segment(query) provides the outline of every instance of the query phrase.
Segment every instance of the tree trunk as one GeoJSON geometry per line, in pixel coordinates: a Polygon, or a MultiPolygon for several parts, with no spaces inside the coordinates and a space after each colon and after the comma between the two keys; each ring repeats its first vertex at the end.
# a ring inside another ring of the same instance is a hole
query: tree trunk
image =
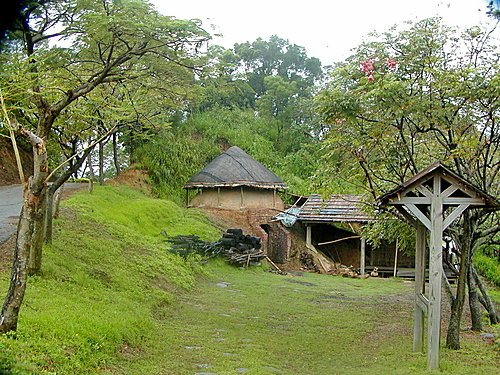
{"type": "Polygon", "coordinates": [[[116,175],[119,175],[121,171],[120,165],[118,157],[117,135],[115,131],[112,136],[113,154],[113,158],[116,171],[116,175]]]}
{"type": "Polygon", "coordinates": [[[500,324],[500,319],[496,312],[496,309],[489,296],[483,282],[475,269],[475,268],[472,264],[470,270],[481,293],[482,297],[482,303],[485,308],[488,312],[489,319],[491,324],[500,324]]]}
{"type": "Polygon", "coordinates": [[[56,219],[59,217],[60,207],[60,203],[64,190],[64,184],[62,184],[56,191],[54,194],[53,204],[54,206],[52,214],[52,218],[56,219]]]}
{"type": "Polygon", "coordinates": [[[42,262],[43,245],[45,237],[47,204],[48,194],[48,190],[45,186],[43,196],[41,195],[39,203],[34,211],[34,230],[28,265],[28,275],[32,276],[40,273],[42,262]]]}
{"type": "Polygon", "coordinates": [[[47,244],[51,244],[52,242],[53,230],[52,232],[53,223],[54,201],[55,194],[51,188],[49,188],[47,194],[47,205],[46,209],[45,228],[45,243],[47,244]]]}
{"type": "Polygon", "coordinates": [[[102,187],[104,184],[104,142],[102,141],[100,142],[99,143],[99,149],[98,147],[99,153],[99,183],[102,187]]]}
{"type": "Polygon", "coordinates": [[[458,277],[457,290],[456,296],[451,307],[451,314],[448,327],[446,342],[446,346],[450,349],[456,350],[460,349],[460,324],[464,305],[466,284],[467,284],[467,275],[469,266],[471,243],[472,229],[468,212],[463,213],[462,226],[462,234],[461,239],[459,242],[461,255],[460,260],[460,268],[458,277]]]}
{"type": "Polygon", "coordinates": [[[93,188],[94,176],[92,162],[92,153],[89,153],[87,159],[87,163],[89,170],[89,179],[88,192],[91,193],[93,192],[93,188]]]}
{"type": "Polygon", "coordinates": [[[0,317],[0,333],[5,333],[11,331],[17,330],[18,315],[24,297],[28,275],[27,270],[29,258],[31,238],[30,234],[33,233],[34,227],[33,215],[36,205],[34,201],[30,201],[31,196],[29,188],[25,190],[24,197],[25,204],[23,206],[17,230],[18,234],[16,240],[16,245],[13,264],[11,274],[11,280],[7,295],[3,305],[0,317]]]}
{"type": "Polygon", "coordinates": [[[46,196],[47,189],[46,180],[48,173],[47,153],[44,140],[29,131],[23,131],[23,135],[27,137],[33,145],[34,171],[34,175],[29,179],[28,184],[24,191],[24,200],[17,230],[16,244],[9,288],[3,305],[0,317],[0,333],[11,331],[17,330],[18,316],[23,300],[26,288],[28,273],[28,266],[31,250],[34,243],[34,238],[35,228],[39,226],[40,214],[45,208],[46,196]]]}
{"type": "Polygon", "coordinates": [[[482,331],[481,312],[479,298],[478,288],[472,273],[472,265],[470,262],[469,267],[468,278],[469,304],[470,311],[471,313],[472,325],[471,329],[475,331],[482,331]]]}

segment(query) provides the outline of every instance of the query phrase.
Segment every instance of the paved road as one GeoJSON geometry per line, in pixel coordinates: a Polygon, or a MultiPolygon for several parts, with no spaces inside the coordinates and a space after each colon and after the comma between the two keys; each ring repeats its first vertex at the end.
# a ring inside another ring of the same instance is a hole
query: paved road
{"type": "MultiPolygon", "coordinates": [[[[7,186],[0,186],[0,244],[6,241],[9,237],[15,233],[22,205],[22,189],[21,185],[9,185],[7,186]]],[[[83,187],[84,185],[76,183],[68,183],[64,185],[66,189],[77,189],[83,187]]]]}
{"type": "Polygon", "coordinates": [[[22,205],[22,189],[21,185],[11,185],[7,186],[0,186],[0,243],[5,242],[11,235],[15,233],[18,220],[22,205]]]}

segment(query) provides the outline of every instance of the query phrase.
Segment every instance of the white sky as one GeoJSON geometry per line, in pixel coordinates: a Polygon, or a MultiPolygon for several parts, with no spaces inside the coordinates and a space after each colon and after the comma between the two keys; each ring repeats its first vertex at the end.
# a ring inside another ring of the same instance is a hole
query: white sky
{"type": "Polygon", "coordinates": [[[390,27],[408,20],[415,20],[440,15],[448,25],[469,26],[489,22],[486,12],[487,0],[421,0],[417,1],[399,0],[310,0],[306,1],[280,0],[248,0],[244,1],[232,0],[150,0],[162,14],[182,19],[202,19],[204,28],[213,34],[218,33],[223,35],[222,39],[215,37],[212,42],[230,48],[235,43],[253,41],[259,37],[267,39],[274,34],[306,48],[308,55],[318,57],[325,66],[350,56],[350,50],[359,45],[370,31],[385,31],[390,27]]]}

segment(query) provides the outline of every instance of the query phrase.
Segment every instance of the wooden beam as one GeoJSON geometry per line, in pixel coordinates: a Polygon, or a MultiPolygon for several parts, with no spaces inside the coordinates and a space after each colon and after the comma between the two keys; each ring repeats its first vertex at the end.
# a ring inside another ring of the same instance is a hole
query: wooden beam
{"type": "Polygon", "coordinates": [[[414,214],[417,218],[427,229],[431,230],[431,220],[425,216],[423,212],[417,207],[413,204],[409,203],[410,204],[406,204],[406,206],[412,214],[414,214]]]}
{"type": "Polygon", "coordinates": [[[431,226],[431,236],[429,258],[429,290],[428,329],[428,369],[434,370],[439,368],[440,333],[441,323],[441,290],[442,246],[443,224],[443,199],[440,194],[441,188],[441,175],[434,175],[434,195],[432,201],[430,216],[431,226]]]}
{"type": "Polygon", "coordinates": [[[306,245],[312,245],[312,232],[311,225],[306,225],[306,245]]]}
{"type": "Polygon", "coordinates": [[[323,242],[317,244],[319,247],[319,245],[323,245],[335,243],[350,239],[360,238],[360,236],[355,235],[357,236],[352,236],[346,237],[339,239],[331,241],[323,242]]]}
{"type": "MultiPolygon", "coordinates": [[[[429,302],[429,300],[422,294],[418,294],[416,300],[417,307],[425,314],[428,314],[429,302]]],[[[423,330],[422,328],[422,332],[423,334],[423,330]]]]}
{"type": "Polygon", "coordinates": [[[461,204],[452,211],[446,218],[443,223],[443,230],[444,230],[449,227],[453,221],[457,219],[469,206],[469,204],[461,204]]]}
{"type": "Polygon", "coordinates": [[[395,250],[394,267],[393,273],[393,277],[396,277],[397,275],[398,256],[399,245],[399,241],[400,240],[396,239],[395,250]]]}
{"type": "Polygon", "coordinates": [[[449,197],[452,194],[458,190],[458,187],[455,185],[453,184],[451,185],[441,193],[442,197],[445,198],[449,197]]]}
{"type": "Polygon", "coordinates": [[[426,228],[421,224],[419,224],[416,229],[415,267],[415,295],[414,318],[413,352],[423,352],[424,328],[424,313],[419,304],[419,296],[425,292],[425,254],[426,232],[426,228]]]}
{"type": "Polygon", "coordinates": [[[365,238],[361,238],[360,255],[360,274],[363,275],[365,274],[365,256],[366,246],[366,242],[365,238]]]}
{"type": "Polygon", "coordinates": [[[405,206],[394,206],[398,211],[398,212],[402,214],[405,219],[413,226],[416,227],[421,223],[413,217],[404,207],[405,206]]]}
{"type": "Polygon", "coordinates": [[[425,185],[417,185],[415,189],[421,193],[426,197],[431,198],[432,196],[432,192],[429,191],[425,185]]]}
{"type": "Polygon", "coordinates": [[[425,197],[402,197],[400,198],[391,200],[390,204],[393,205],[402,205],[413,204],[426,205],[430,205],[431,203],[431,198],[425,197]]]}
{"type": "Polygon", "coordinates": [[[443,198],[442,203],[445,205],[457,205],[466,204],[473,205],[477,205],[481,206],[486,204],[485,203],[482,199],[478,198],[457,197],[446,197],[448,198],[443,198]]]}

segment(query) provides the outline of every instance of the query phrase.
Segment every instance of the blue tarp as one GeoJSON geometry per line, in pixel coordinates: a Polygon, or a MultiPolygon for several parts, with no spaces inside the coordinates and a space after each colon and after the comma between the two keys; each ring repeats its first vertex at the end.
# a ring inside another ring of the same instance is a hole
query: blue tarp
{"type": "Polygon", "coordinates": [[[281,221],[283,225],[287,226],[285,227],[290,227],[294,225],[298,218],[298,214],[300,213],[300,208],[298,207],[292,207],[281,213],[277,215],[276,216],[275,218],[281,221]]]}

